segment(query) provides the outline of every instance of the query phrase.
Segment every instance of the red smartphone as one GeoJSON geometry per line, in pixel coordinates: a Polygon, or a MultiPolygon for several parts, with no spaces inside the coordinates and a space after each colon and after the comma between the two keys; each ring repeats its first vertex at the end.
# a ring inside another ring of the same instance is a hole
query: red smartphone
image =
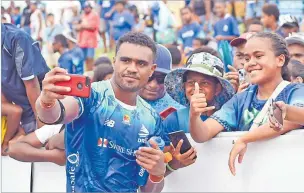
{"type": "Polygon", "coordinates": [[[165,111],[160,112],[160,116],[162,119],[166,119],[170,114],[178,110],[173,107],[170,107],[164,110],[165,111]]]}
{"type": "Polygon", "coordinates": [[[90,96],[91,88],[91,81],[89,77],[81,75],[69,74],[67,75],[71,77],[69,81],[57,82],[54,84],[58,86],[70,87],[72,91],[68,92],[61,92],[57,94],[72,96],[75,96],[84,98],[88,98],[90,96]]]}
{"type": "MultiPolygon", "coordinates": [[[[173,132],[168,134],[171,142],[172,142],[172,143],[175,149],[177,145],[181,139],[183,139],[183,143],[181,147],[180,153],[183,154],[190,150],[192,146],[191,145],[185,133],[183,133],[185,132],[181,130],[179,131],[173,132]]],[[[193,158],[195,159],[198,157],[196,156],[193,158]]]]}

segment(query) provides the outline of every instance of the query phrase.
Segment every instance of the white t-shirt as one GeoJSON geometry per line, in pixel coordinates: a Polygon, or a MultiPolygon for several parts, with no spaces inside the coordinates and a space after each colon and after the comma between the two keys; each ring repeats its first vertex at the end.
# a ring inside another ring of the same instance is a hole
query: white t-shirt
{"type": "Polygon", "coordinates": [[[43,144],[44,144],[53,136],[59,133],[61,128],[64,126],[61,124],[57,124],[59,125],[45,125],[42,127],[36,130],[35,129],[35,133],[39,141],[43,144]]]}

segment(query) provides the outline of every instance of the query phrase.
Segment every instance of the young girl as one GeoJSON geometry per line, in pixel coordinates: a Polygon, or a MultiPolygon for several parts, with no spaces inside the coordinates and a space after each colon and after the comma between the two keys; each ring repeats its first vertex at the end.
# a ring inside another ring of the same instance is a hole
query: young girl
{"type": "Polygon", "coordinates": [[[245,47],[245,69],[249,76],[250,81],[252,85],[243,92],[236,95],[229,101],[218,111],[213,114],[210,118],[205,121],[200,120],[200,114],[205,111],[206,105],[201,93],[194,94],[191,98],[190,107],[190,132],[193,139],[197,142],[204,142],[209,140],[222,131],[249,131],[236,142],[230,154],[229,164],[231,172],[235,175],[234,160],[239,154],[239,162],[241,162],[245,152],[248,143],[272,138],[280,135],[294,129],[300,128],[300,125],[286,121],[284,121],[284,129],[279,132],[273,130],[268,123],[268,110],[271,99],[278,101],[282,101],[290,105],[299,106],[303,106],[304,102],[303,96],[304,90],[304,86],[300,84],[291,84],[283,80],[282,76],[283,68],[286,68],[289,60],[289,55],[285,40],[276,34],[263,32],[263,33],[256,34],[249,39],[245,47]]]}

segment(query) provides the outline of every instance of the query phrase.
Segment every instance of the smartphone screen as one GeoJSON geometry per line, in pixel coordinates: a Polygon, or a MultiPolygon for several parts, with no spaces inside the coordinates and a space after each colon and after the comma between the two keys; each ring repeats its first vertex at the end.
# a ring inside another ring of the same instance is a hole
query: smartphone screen
{"type": "MultiPolygon", "coordinates": [[[[180,130],[182,131],[178,131],[170,133],[169,132],[169,136],[170,140],[175,148],[176,148],[177,145],[181,139],[183,139],[183,143],[181,147],[180,153],[183,154],[190,150],[192,146],[191,145],[187,137],[184,132],[184,131],[180,130]]],[[[195,159],[198,157],[196,156],[193,158],[195,159]]]]}

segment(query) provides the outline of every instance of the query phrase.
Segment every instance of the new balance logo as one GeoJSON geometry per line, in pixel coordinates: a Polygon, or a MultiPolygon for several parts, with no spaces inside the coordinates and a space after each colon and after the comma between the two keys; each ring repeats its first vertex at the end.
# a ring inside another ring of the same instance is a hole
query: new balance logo
{"type": "Polygon", "coordinates": [[[104,124],[105,125],[112,128],[115,126],[115,121],[111,120],[106,120],[104,124]]]}
{"type": "Polygon", "coordinates": [[[108,144],[108,140],[104,138],[99,138],[98,141],[98,146],[101,147],[105,147],[106,148],[108,144]]]}

